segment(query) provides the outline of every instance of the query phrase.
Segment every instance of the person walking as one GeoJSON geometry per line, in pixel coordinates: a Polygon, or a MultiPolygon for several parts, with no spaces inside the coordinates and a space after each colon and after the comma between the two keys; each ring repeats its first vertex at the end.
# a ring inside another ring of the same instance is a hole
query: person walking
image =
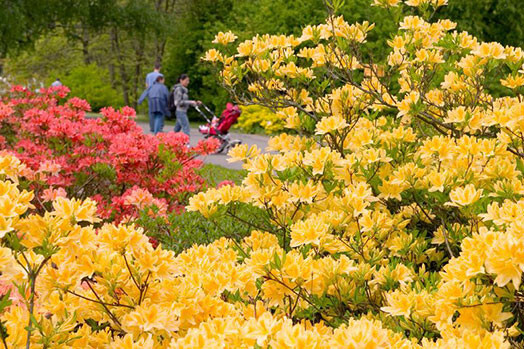
{"type": "Polygon", "coordinates": [[[161,75],[160,70],[161,66],[158,63],[154,65],[154,70],[146,75],[145,83],[146,87],[147,88],[148,88],[154,84],[158,76],[161,75]]]}
{"type": "MultiPolygon", "coordinates": [[[[156,81],[158,77],[158,76],[162,75],[160,72],[160,68],[161,68],[160,64],[156,63],[154,66],[154,70],[146,75],[145,83],[146,89],[147,89],[151,88],[156,81]]],[[[151,111],[149,107],[148,116],[149,116],[149,120],[150,132],[153,132],[153,127],[154,119],[151,111]]]]}
{"type": "Polygon", "coordinates": [[[59,78],[58,78],[50,85],[53,87],[62,86],[62,84],[59,78]]]}
{"type": "Polygon", "coordinates": [[[174,87],[173,94],[174,92],[174,100],[176,108],[176,122],[174,128],[174,132],[180,132],[182,129],[182,132],[189,136],[190,134],[190,126],[187,114],[188,108],[192,106],[196,106],[202,103],[199,101],[189,100],[188,95],[188,87],[190,80],[188,74],[181,74],[178,79],[178,83],[174,87]]]}
{"type": "Polygon", "coordinates": [[[164,77],[161,73],[152,84],[149,88],[146,89],[139,99],[138,104],[141,104],[146,97],[148,98],[149,106],[149,111],[153,122],[152,125],[152,131],[155,135],[163,131],[165,115],[169,115],[168,106],[169,92],[167,88],[164,84],[164,77]]]}

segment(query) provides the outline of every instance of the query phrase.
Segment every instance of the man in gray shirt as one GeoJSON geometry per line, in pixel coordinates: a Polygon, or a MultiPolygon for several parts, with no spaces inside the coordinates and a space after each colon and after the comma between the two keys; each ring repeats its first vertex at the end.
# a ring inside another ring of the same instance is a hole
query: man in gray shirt
{"type": "Polygon", "coordinates": [[[50,85],[53,87],[62,86],[62,84],[59,78],[58,78],[50,85]]]}
{"type": "Polygon", "coordinates": [[[154,67],[154,71],[147,74],[145,81],[146,87],[147,88],[151,87],[157,79],[160,74],[160,64],[156,63],[154,67]]]}
{"type": "MultiPolygon", "coordinates": [[[[147,90],[151,88],[156,81],[159,76],[163,74],[160,73],[160,64],[156,63],[154,67],[154,71],[147,74],[145,81],[146,89],[147,90]]],[[[153,132],[154,128],[154,119],[153,114],[150,108],[149,108],[148,112],[149,120],[150,132],[153,132]]],[[[144,93],[148,93],[145,90],[144,93]]]]}

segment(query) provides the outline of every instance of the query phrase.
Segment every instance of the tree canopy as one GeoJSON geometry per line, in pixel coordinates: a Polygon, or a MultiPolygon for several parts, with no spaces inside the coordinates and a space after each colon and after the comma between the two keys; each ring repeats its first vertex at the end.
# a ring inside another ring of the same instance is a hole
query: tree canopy
{"type": "MultiPolygon", "coordinates": [[[[58,76],[69,77],[78,65],[90,66],[94,64],[104,71],[105,83],[112,89],[119,91],[123,103],[134,106],[143,87],[144,76],[152,69],[154,63],[161,63],[168,86],[175,84],[178,74],[187,73],[192,77],[191,95],[221,109],[228,98],[226,92],[218,85],[209,67],[200,60],[217,31],[232,30],[241,40],[260,34],[298,33],[301,27],[322,22],[327,13],[323,0],[147,0],[48,0],[44,2],[32,0],[0,0],[0,68],[4,60],[5,71],[14,82],[23,83],[34,80],[47,84],[58,76]]],[[[435,16],[458,22],[460,30],[465,30],[483,40],[518,46],[524,46],[524,2],[517,0],[449,0],[449,5],[438,11],[435,16]]],[[[339,11],[348,22],[369,20],[377,25],[370,35],[374,44],[369,51],[379,59],[383,58],[382,51],[395,26],[396,18],[380,8],[371,6],[372,0],[346,0],[339,11]]]]}

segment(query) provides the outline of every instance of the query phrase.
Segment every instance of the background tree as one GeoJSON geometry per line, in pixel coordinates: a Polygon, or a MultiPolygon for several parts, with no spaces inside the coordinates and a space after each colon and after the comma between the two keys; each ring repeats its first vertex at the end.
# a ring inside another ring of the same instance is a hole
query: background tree
{"type": "MultiPolygon", "coordinates": [[[[103,71],[102,80],[112,89],[116,90],[120,96],[113,104],[123,103],[135,107],[137,98],[142,90],[144,77],[156,63],[162,63],[162,72],[166,75],[167,85],[172,86],[180,73],[188,73],[192,76],[191,95],[221,110],[229,97],[217,82],[209,67],[201,62],[200,58],[209,47],[213,37],[219,31],[232,30],[242,41],[256,34],[298,33],[303,26],[322,22],[327,13],[323,0],[251,0],[63,0],[36,1],[32,0],[0,0],[0,65],[5,55],[5,70],[14,82],[26,84],[34,79],[47,84],[58,76],[67,78],[76,67],[94,64],[103,71]]],[[[524,42],[524,2],[515,0],[449,0],[449,4],[435,15],[440,18],[449,18],[459,23],[459,28],[487,41],[497,41],[507,45],[522,46],[524,42]]],[[[366,54],[371,54],[375,60],[383,60],[386,44],[401,14],[395,9],[387,10],[371,6],[373,0],[346,0],[340,11],[348,22],[367,20],[377,25],[370,35],[370,45],[366,54]]]]}

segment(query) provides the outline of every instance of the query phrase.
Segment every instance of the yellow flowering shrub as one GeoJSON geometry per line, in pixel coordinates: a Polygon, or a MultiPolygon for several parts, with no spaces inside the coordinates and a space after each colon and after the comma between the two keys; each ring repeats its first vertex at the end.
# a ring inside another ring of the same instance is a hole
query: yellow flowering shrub
{"type": "MultiPolygon", "coordinates": [[[[365,46],[374,24],[366,22],[351,24],[336,16],[335,1],[330,2],[332,11],[324,24],[304,28],[301,37],[265,35],[217,49],[213,63],[221,70],[220,77],[240,103],[253,103],[279,110],[286,115],[286,125],[298,135],[281,134],[269,140],[269,154],[243,144],[230,151],[231,161],[242,161],[248,174],[241,186],[213,189],[192,197],[189,208],[217,221],[223,215],[235,216],[235,204],[242,202],[264,209],[267,225],[253,226],[254,234],[270,234],[276,242],[274,248],[258,250],[259,242],[236,246],[256,277],[256,296],[236,294],[243,302],[259,301],[273,312],[295,321],[336,328],[361,329],[366,320],[392,333],[374,347],[493,348],[522,347],[524,322],[523,298],[524,244],[524,101],[524,54],[520,48],[481,42],[467,33],[458,31],[450,20],[431,21],[432,13],[447,1],[375,1],[375,6],[404,6],[407,15],[400,20],[398,33],[388,41],[391,50],[385,60],[376,60],[365,46]]],[[[344,345],[352,347],[348,336],[344,345]]]]}
{"type": "Polygon", "coordinates": [[[246,106],[241,106],[242,113],[238,120],[236,127],[241,129],[248,133],[252,133],[260,129],[264,130],[267,134],[273,134],[284,130],[285,121],[285,117],[283,117],[282,113],[273,113],[270,109],[257,105],[250,105],[246,106]]]}
{"type": "MultiPolygon", "coordinates": [[[[261,299],[258,278],[266,273],[263,265],[267,256],[283,253],[274,234],[257,232],[240,242],[223,238],[208,246],[196,246],[175,257],[173,252],[153,247],[141,230],[131,225],[97,225],[96,205],[90,200],[81,201],[60,197],[55,200],[51,211],[37,214],[31,204],[33,193],[18,188],[18,177],[27,171],[17,158],[0,155],[0,214],[2,225],[0,254],[1,312],[1,338],[5,348],[233,348],[237,347],[312,348],[380,346],[393,342],[408,348],[412,343],[375,320],[366,318],[351,321],[335,329],[321,322],[304,321],[296,322],[283,311],[274,312],[271,305],[289,301],[291,293],[279,294],[280,284],[268,285],[264,292],[275,295],[270,303],[261,299]]],[[[289,257],[282,265],[292,277],[310,277],[295,267],[305,258],[298,253],[289,257]]],[[[346,258],[337,262],[329,259],[314,261],[327,269],[335,267],[350,272],[353,264],[346,258]]],[[[327,274],[318,280],[328,284],[327,274]]]]}

